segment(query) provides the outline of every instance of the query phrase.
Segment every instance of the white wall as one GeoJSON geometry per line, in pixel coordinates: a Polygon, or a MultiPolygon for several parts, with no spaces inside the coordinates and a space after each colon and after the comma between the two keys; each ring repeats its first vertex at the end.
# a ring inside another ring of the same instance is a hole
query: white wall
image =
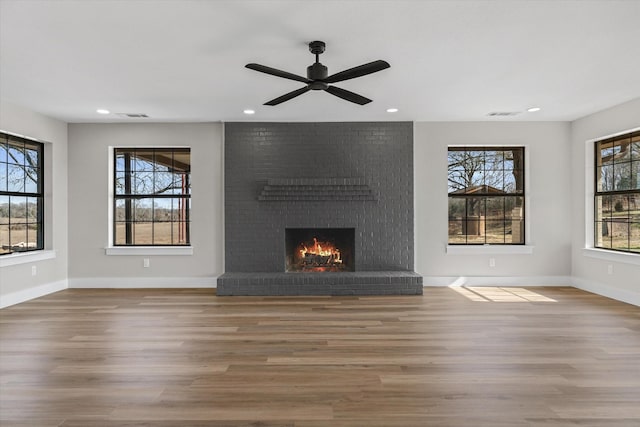
{"type": "Polygon", "coordinates": [[[45,260],[36,260],[40,255],[26,254],[4,256],[0,261],[0,308],[68,287],[67,286],[68,250],[67,239],[68,234],[67,209],[67,124],[31,111],[2,100],[0,104],[0,129],[9,132],[40,140],[45,143],[45,249],[49,250],[49,256],[56,256],[45,260]],[[37,274],[32,275],[32,269],[35,265],[37,274]],[[14,262],[20,262],[12,265],[4,265],[14,262]]]}
{"type": "Polygon", "coordinates": [[[565,122],[417,122],[414,129],[415,221],[416,271],[424,276],[424,285],[472,284],[571,285],[571,252],[570,181],[570,124],[565,122]],[[481,145],[488,146],[515,145],[526,146],[525,161],[528,168],[525,174],[527,196],[526,201],[527,244],[533,247],[533,253],[516,255],[489,253],[495,248],[477,248],[485,253],[470,255],[447,254],[446,249],[448,236],[447,227],[448,211],[447,188],[447,148],[452,145],[481,145]],[[489,267],[489,258],[495,258],[495,267],[489,267]]]}
{"type": "Polygon", "coordinates": [[[587,165],[587,158],[592,159],[593,140],[632,129],[640,127],[640,98],[631,101],[577,120],[572,123],[571,157],[572,161],[572,190],[571,194],[572,208],[572,270],[575,286],[640,306],[640,256],[617,254],[601,255],[584,249],[586,240],[591,239],[592,227],[592,217],[589,200],[593,197],[593,186],[585,183],[593,181],[593,165],[590,159],[587,165]],[[610,264],[613,270],[612,274],[607,273],[610,264]],[[595,259],[593,255],[601,257],[595,259]]]}
{"type": "MultiPolygon", "coordinates": [[[[46,186],[47,210],[46,247],[55,251],[55,258],[0,267],[0,305],[5,306],[67,287],[67,277],[72,287],[211,286],[223,271],[223,125],[218,123],[172,124],[71,124],[67,124],[2,101],[0,105],[0,129],[46,141],[49,169],[46,186]],[[109,197],[109,146],[182,146],[192,147],[193,188],[192,227],[193,256],[107,256],[109,197]],[[151,268],[142,268],[142,258],[151,258],[151,268]],[[34,265],[38,268],[35,277],[30,274],[34,265]]],[[[601,259],[585,256],[585,242],[590,231],[586,224],[585,202],[589,196],[586,191],[586,142],[640,126],[640,98],[570,123],[509,122],[416,123],[414,137],[416,271],[425,276],[425,285],[447,285],[465,276],[468,284],[573,284],[584,289],[640,305],[640,262],[623,262],[623,258],[601,259]],[[534,246],[532,254],[518,255],[482,253],[478,255],[447,255],[447,185],[446,158],[448,145],[523,145],[527,147],[527,221],[528,245],[534,246]],[[489,267],[488,258],[496,258],[496,267],[489,267]],[[613,274],[608,274],[608,265],[613,265],[613,274]]]]}
{"type": "Polygon", "coordinates": [[[69,124],[69,221],[73,231],[69,238],[71,263],[69,270],[70,287],[163,287],[215,286],[215,277],[223,273],[223,131],[221,123],[183,123],[179,124],[158,123],[154,124],[69,124]],[[113,179],[109,172],[110,146],[154,147],[169,146],[191,146],[192,178],[191,241],[194,255],[105,255],[105,249],[109,244],[109,182],[113,179]],[[143,268],[143,258],[150,258],[150,268],[143,268]]]}

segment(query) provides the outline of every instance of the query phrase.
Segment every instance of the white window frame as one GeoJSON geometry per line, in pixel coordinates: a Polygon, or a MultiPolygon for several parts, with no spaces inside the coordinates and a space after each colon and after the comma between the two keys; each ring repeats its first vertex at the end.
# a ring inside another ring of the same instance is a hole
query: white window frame
{"type": "Polygon", "coordinates": [[[0,132],[10,135],[29,140],[43,144],[43,151],[44,159],[42,177],[44,181],[43,194],[43,204],[44,248],[40,250],[16,253],[0,256],[0,268],[16,265],[31,263],[56,258],[56,251],[53,246],[53,202],[52,204],[53,180],[53,147],[51,142],[25,135],[0,129],[0,132]]]}
{"type": "MultiPolygon", "coordinates": [[[[113,216],[115,200],[114,175],[115,171],[114,168],[115,150],[121,148],[159,148],[164,149],[185,148],[192,149],[192,147],[183,145],[179,146],[174,145],[168,146],[159,145],[145,146],[134,144],[126,145],[111,146],[107,147],[108,151],[108,166],[107,170],[108,174],[107,180],[108,184],[108,212],[107,219],[108,223],[107,232],[107,244],[105,248],[105,254],[111,256],[142,256],[146,255],[161,256],[165,255],[176,256],[189,256],[193,255],[193,245],[177,246],[115,246],[113,241],[114,237],[114,220],[113,216]]],[[[193,234],[193,222],[190,226],[193,234]]]]}
{"type": "Polygon", "coordinates": [[[582,250],[583,256],[598,259],[636,265],[640,265],[640,254],[623,252],[594,247],[595,225],[594,211],[595,185],[595,143],[602,140],[633,132],[640,131],[640,127],[633,128],[587,140],[584,144],[585,158],[585,213],[584,246],[582,250]]]}
{"type": "MultiPolygon", "coordinates": [[[[447,155],[449,147],[456,148],[466,148],[470,149],[491,146],[508,148],[511,147],[524,148],[524,176],[525,184],[524,188],[525,210],[525,217],[524,221],[525,231],[525,245],[446,245],[445,250],[448,255],[532,255],[535,247],[531,238],[532,234],[530,216],[531,218],[530,185],[530,161],[530,148],[528,144],[485,144],[452,144],[447,146],[447,155]]],[[[444,161],[448,163],[448,159],[444,161]]]]}

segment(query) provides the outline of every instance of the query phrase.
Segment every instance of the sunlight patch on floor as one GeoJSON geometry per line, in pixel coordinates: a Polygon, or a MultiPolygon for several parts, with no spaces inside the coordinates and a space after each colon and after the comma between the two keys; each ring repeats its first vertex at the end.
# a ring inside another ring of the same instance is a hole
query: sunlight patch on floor
{"type": "Polygon", "coordinates": [[[489,300],[478,294],[477,294],[466,288],[461,286],[450,286],[451,289],[459,293],[464,296],[473,301],[480,302],[488,302],[491,300],[489,300]]]}
{"type": "Polygon", "coordinates": [[[485,287],[451,286],[450,288],[469,299],[478,302],[557,302],[556,300],[545,296],[529,289],[514,287],[485,287]]]}

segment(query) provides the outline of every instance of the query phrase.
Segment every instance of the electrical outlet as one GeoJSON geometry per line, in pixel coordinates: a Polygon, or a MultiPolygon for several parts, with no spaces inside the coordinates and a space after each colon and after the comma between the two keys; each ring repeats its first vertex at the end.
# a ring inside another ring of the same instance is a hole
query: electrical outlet
{"type": "Polygon", "coordinates": [[[496,263],[495,262],[495,258],[490,258],[489,261],[489,267],[495,267],[496,263]]]}
{"type": "Polygon", "coordinates": [[[32,276],[36,276],[37,274],[37,268],[34,264],[31,269],[31,272],[32,276]]]}
{"type": "Polygon", "coordinates": [[[148,258],[144,258],[143,261],[143,267],[145,268],[149,268],[150,266],[150,259],[148,258]]]}
{"type": "Polygon", "coordinates": [[[608,264],[607,269],[608,274],[611,275],[614,273],[613,265],[612,264],[608,264]]]}

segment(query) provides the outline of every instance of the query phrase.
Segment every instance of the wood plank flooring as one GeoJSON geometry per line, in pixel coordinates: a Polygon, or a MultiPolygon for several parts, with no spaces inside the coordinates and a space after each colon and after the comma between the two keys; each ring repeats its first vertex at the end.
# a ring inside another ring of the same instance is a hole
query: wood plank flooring
{"type": "Polygon", "coordinates": [[[570,288],[543,287],[537,288],[425,288],[424,296],[346,297],[217,297],[212,290],[68,290],[0,310],[0,426],[79,427],[112,426],[488,426],[495,427],[590,426],[640,426],[640,308],[570,288]]]}

